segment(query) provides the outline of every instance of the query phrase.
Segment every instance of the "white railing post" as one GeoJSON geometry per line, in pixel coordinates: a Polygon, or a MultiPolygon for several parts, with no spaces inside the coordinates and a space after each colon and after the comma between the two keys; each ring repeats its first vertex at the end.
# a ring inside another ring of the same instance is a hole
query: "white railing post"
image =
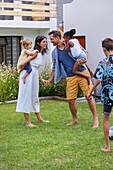
{"type": "MultiPolygon", "coordinates": [[[[15,22],[19,22],[22,21],[22,17],[20,16],[14,16],[14,20],[15,22]]],[[[14,0],[14,3],[19,4],[21,4],[21,0],[14,0]]],[[[19,9],[15,8],[14,11],[18,11],[21,12],[21,9],[19,9]]]]}

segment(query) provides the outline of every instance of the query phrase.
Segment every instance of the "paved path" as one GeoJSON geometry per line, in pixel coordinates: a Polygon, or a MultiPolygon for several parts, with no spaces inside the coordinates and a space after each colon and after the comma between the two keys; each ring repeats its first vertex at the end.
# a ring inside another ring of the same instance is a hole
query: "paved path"
{"type": "MultiPolygon", "coordinates": [[[[67,101],[67,99],[65,98],[60,97],[56,96],[48,96],[46,97],[39,97],[39,100],[54,100],[67,101]]],[[[79,103],[86,102],[88,101],[84,98],[86,97],[80,97],[82,98],[77,98],[76,101],[77,102],[79,103]]],[[[10,100],[12,101],[0,102],[0,104],[7,103],[14,103],[18,101],[16,100],[10,100]]]]}

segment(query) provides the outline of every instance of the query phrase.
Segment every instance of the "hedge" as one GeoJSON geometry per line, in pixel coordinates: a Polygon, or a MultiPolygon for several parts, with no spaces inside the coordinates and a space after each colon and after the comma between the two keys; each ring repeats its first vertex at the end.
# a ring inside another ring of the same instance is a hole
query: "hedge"
{"type": "MultiPolygon", "coordinates": [[[[14,100],[17,99],[18,95],[18,90],[19,86],[18,85],[17,80],[19,76],[19,75],[16,70],[16,67],[11,67],[11,65],[10,64],[6,65],[2,64],[0,66],[0,101],[2,102],[10,100],[14,100]]],[[[47,96],[58,96],[66,98],[66,81],[67,80],[63,79],[56,85],[54,85],[54,80],[52,80],[52,81],[48,87],[45,87],[41,81],[39,81],[39,95],[40,97],[47,96]]],[[[43,70],[41,70],[41,74],[44,79],[46,80],[50,77],[51,71],[49,65],[44,65],[43,70]]],[[[83,96],[82,92],[79,87],[78,93],[78,97],[79,97],[83,96]]]]}

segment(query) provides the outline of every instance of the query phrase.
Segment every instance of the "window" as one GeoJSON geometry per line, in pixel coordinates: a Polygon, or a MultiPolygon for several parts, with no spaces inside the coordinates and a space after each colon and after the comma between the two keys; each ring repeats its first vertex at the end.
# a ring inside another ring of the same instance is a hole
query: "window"
{"type": "Polygon", "coordinates": [[[21,37],[17,36],[4,36],[6,37],[0,36],[0,63],[1,65],[4,61],[5,64],[11,63],[11,65],[15,65],[16,66],[18,58],[19,57],[21,48],[20,43],[21,37]]]}
{"type": "MultiPolygon", "coordinates": [[[[0,18],[0,20],[14,20],[14,16],[1,15],[0,18]]],[[[14,9],[12,8],[2,8],[4,7],[0,8],[0,10],[5,10],[12,11],[14,9]]],[[[0,2],[4,2],[13,3],[13,0],[0,0],[0,2]]]]}

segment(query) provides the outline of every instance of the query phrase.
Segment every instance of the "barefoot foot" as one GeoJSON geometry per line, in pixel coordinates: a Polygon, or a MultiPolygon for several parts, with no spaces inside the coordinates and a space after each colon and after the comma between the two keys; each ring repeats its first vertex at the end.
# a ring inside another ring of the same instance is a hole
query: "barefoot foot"
{"type": "Polygon", "coordinates": [[[31,127],[37,127],[31,123],[26,123],[26,126],[31,127]]]}
{"type": "Polygon", "coordinates": [[[41,119],[39,120],[38,121],[38,122],[45,123],[49,123],[50,121],[45,120],[41,119]]]}
{"type": "Polygon", "coordinates": [[[92,128],[98,128],[99,127],[99,123],[98,120],[96,120],[93,125],[92,128]]]}
{"type": "Polygon", "coordinates": [[[77,124],[78,122],[78,120],[74,120],[76,121],[73,121],[69,123],[66,124],[66,126],[71,125],[77,124]]]}
{"type": "Polygon", "coordinates": [[[101,151],[108,152],[112,151],[109,149],[111,148],[104,147],[106,148],[101,148],[101,151]]]}

